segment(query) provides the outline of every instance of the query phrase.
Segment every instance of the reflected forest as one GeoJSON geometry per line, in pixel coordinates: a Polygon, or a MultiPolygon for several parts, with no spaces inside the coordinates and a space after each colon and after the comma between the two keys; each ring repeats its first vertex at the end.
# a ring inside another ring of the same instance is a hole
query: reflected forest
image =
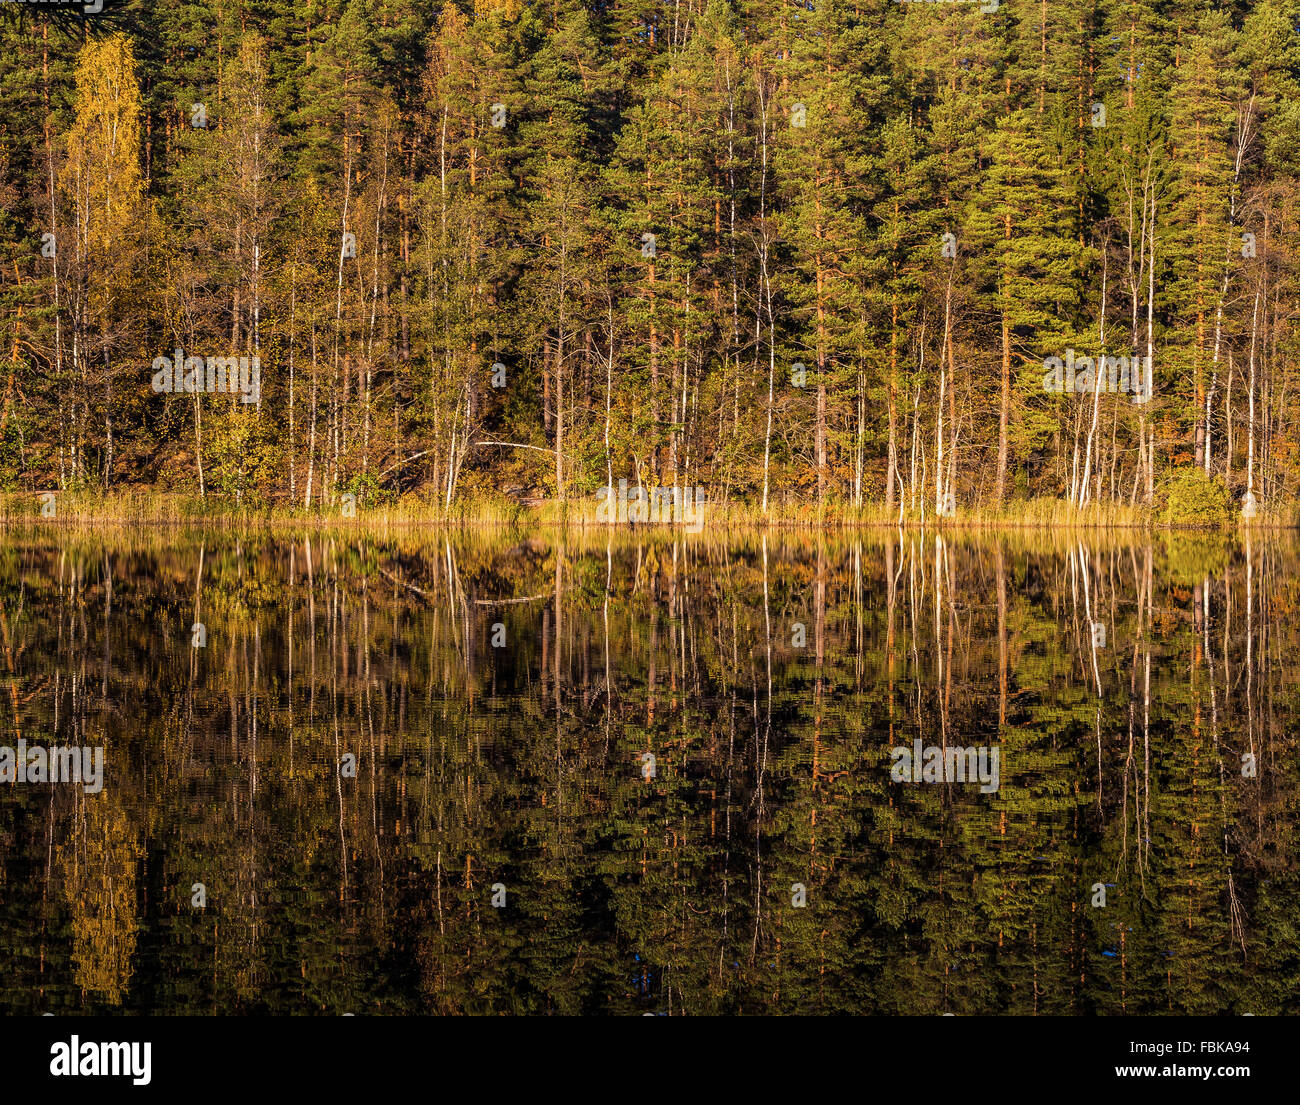
{"type": "Polygon", "coordinates": [[[1184,1014],[1295,1012],[1299,882],[1293,858],[1300,782],[1293,711],[1300,702],[1294,541],[1155,537],[749,534],[718,541],[662,534],[380,536],[198,533],[112,537],[13,531],[0,557],[0,608],[8,740],[103,747],[103,789],[48,783],[6,785],[0,809],[0,923],[6,963],[0,1001],[10,1012],[1184,1014]],[[996,790],[921,767],[896,779],[894,748],[998,747],[996,790]]]}

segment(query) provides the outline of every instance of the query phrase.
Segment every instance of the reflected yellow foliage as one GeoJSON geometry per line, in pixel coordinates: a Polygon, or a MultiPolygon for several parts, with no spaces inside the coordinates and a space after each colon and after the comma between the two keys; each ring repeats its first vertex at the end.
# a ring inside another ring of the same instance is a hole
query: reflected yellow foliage
{"type": "Polygon", "coordinates": [[[73,954],[76,981],[82,988],[100,995],[113,1004],[121,1004],[130,980],[138,929],[136,888],[138,860],[144,855],[129,817],[107,794],[99,794],[79,803],[70,837],[57,848],[57,863],[62,875],[64,894],[72,912],[73,954]]]}

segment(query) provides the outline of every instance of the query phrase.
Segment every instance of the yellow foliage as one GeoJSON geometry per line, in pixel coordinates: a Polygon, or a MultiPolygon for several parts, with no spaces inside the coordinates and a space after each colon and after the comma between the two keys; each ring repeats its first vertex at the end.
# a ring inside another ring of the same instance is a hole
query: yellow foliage
{"type": "Polygon", "coordinates": [[[523,7],[523,0],[475,0],[474,9],[475,17],[492,16],[504,22],[513,22],[521,15],[523,7]]]}
{"type": "Polygon", "coordinates": [[[77,65],[75,121],[66,139],[67,159],[60,176],[60,186],[71,201],[79,250],[87,260],[111,254],[131,230],[140,201],[143,183],[140,165],[141,99],[135,60],[128,38],[116,33],[101,41],[91,41],[81,51],[77,65]]]}
{"type": "Polygon", "coordinates": [[[86,798],[77,811],[70,839],[56,850],[63,877],[63,892],[72,912],[73,960],[77,985],[100,995],[113,1004],[121,1004],[129,984],[139,923],[136,914],[136,868],[142,852],[127,814],[105,794],[86,798]]]}

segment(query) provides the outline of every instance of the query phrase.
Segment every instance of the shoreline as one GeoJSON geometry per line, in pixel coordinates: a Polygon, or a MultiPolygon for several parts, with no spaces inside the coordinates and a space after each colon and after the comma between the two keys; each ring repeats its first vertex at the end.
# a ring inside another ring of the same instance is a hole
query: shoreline
{"type": "Polygon", "coordinates": [[[240,506],[228,501],[158,493],[123,493],[106,497],[82,492],[0,493],[0,527],[15,528],[147,527],[152,528],[235,526],[244,529],[300,529],[354,531],[437,529],[528,530],[701,535],[701,531],[728,532],[981,531],[1179,532],[1226,535],[1247,532],[1286,532],[1300,529],[1300,518],[1286,518],[1278,511],[1263,510],[1249,522],[1236,515],[1223,523],[1199,524],[1164,522],[1146,508],[1090,507],[1078,512],[1063,500],[1025,500],[999,511],[975,506],[952,517],[938,517],[931,512],[906,513],[900,518],[882,504],[856,509],[835,506],[818,518],[815,507],[776,507],[764,516],[759,508],[742,502],[706,505],[703,518],[690,521],[634,521],[599,519],[597,498],[571,499],[562,504],[552,500],[522,504],[496,499],[478,499],[447,512],[413,498],[382,505],[356,505],[350,512],[339,505],[309,511],[276,505],[240,506]]]}

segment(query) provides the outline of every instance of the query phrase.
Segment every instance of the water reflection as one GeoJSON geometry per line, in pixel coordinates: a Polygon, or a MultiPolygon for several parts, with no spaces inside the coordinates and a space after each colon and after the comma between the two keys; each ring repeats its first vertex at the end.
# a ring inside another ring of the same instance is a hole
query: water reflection
{"type": "Polygon", "coordinates": [[[0,782],[0,1005],[12,1012],[1105,1013],[1295,1011],[1297,883],[1292,853],[1299,788],[1294,725],[1300,659],[1294,543],[1178,537],[703,534],[351,536],[158,532],[115,537],[11,530],[0,554],[0,634],[6,683],[3,744],[103,746],[105,787],[0,782]],[[890,778],[892,749],[998,749],[997,791],[939,776],[890,778]]]}

